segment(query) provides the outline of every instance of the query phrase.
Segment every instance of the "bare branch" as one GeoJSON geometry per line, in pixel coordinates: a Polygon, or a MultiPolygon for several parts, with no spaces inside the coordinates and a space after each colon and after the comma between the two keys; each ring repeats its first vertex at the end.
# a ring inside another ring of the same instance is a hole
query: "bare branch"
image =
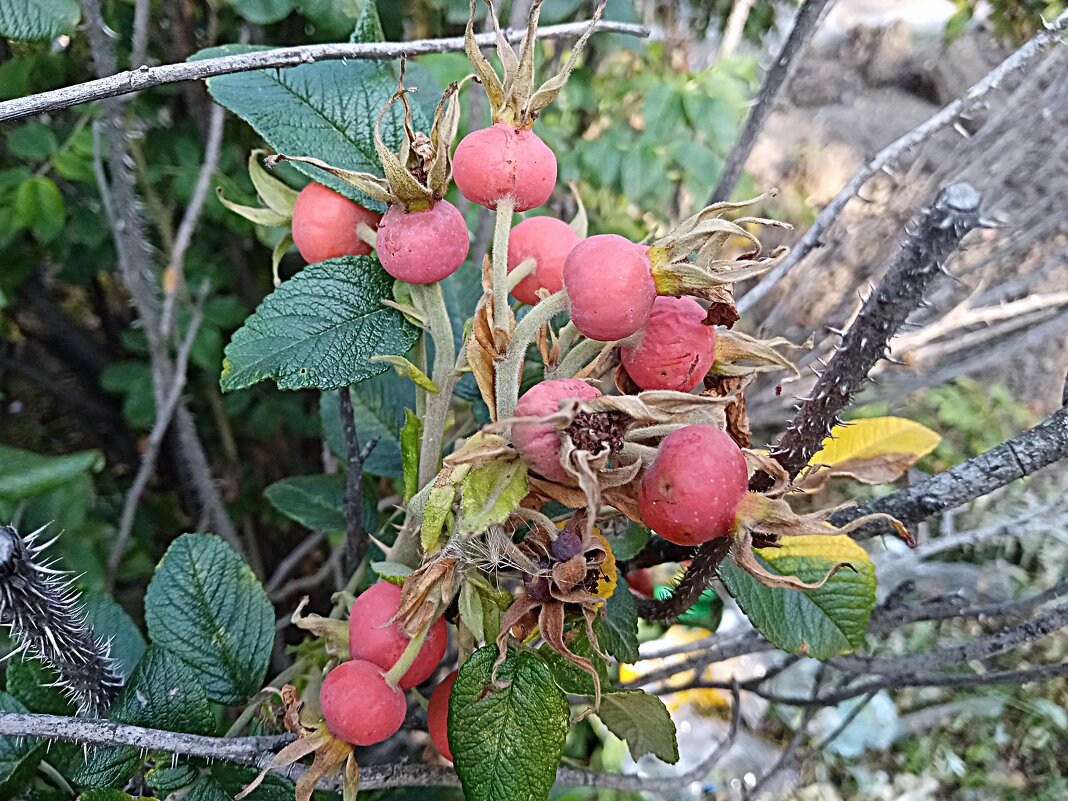
{"type": "MultiPolygon", "coordinates": [[[[838,421],[837,417],[857,392],[875,364],[886,355],[890,340],[921,301],[948,258],[959,246],[964,235],[980,224],[981,196],[970,184],[958,183],[944,188],[930,207],[926,208],[877,288],[865,303],[808,398],[804,399],[782,438],[771,454],[792,477],[802,470],[838,421]]],[[[750,484],[755,490],[769,489],[773,481],[767,474],[758,473],[750,484]]]]}
{"type": "MultiPolygon", "coordinates": [[[[969,459],[943,472],[877,500],[836,513],[829,521],[834,525],[841,526],[865,514],[886,512],[906,523],[920,521],[945,510],[955,508],[1037,471],[1068,456],[1068,407],[1064,407],[1036,426],[983,453],[969,459]]],[[[889,528],[877,523],[858,530],[852,536],[859,539],[890,532],[889,528]]]]}
{"type": "Polygon", "coordinates": [[[346,472],[345,506],[346,534],[343,569],[347,575],[351,575],[359,564],[367,548],[368,540],[363,529],[363,463],[368,454],[361,450],[355,422],[355,415],[349,386],[344,386],[338,392],[340,418],[343,437],[345,442],[346,472]]]}
{"type": "MultiPolygon", "coordinates": [[[[806,0],[797,13],[790,32],[772,67],[767,73],[755,104],[750,111],[738,142],[728,157],[718,183],[708,204],[729,200],[759,135],[774,105],[776,98],[789,77],[800,55],[806,48],[829,1],[825,0],[806,0]]],[[[730,17],[733,22],[736,12],[749,14],[745,3],[737,3],[730,17]]],[[[727,47],[728,41],[725,33],[723,47],[727,47]]],[[[744,27],[744,16],[740,19],[744,27]]]]}
{"type": "MultiPolygon", "coordinates": [[[[96,80],[0,103],[0,122],[9,122],[45,112],[93,101],[137,92],[169,83],[202,80],[215,76],[268,68],[288,68],[324,60],[389,60],[432,53],[464,52],[463,36],[392,43],[333,43],[281,48],[151,67],[143,66],[116,75],[113,56],[110,69],[97,72],[103,76],[96,80]]],[[[590,21],[540,27],[537,33],[538,39],[557,39],[578,38],[589,27],[590,21]]],[[[646,37],[651,33],[646,26],[601,20],[596,26],[598,31],[646,37]]],[[[492,46],[495,40],[493,32],[476,35],[479,46],[492,46]]],[[[507,31],[509,41],[519,41],[523,31],[507,31]]]]}
{"type": "Polygon", "coordinates": [[[1068,29],[1068,11],[1064,11],[1053,21],[973,86],[962,96],[946,106],[919,126],[896,140],[881,151],[859,171],[821,212],[812,225],[786,258],[738,301],[738,311],[743,314],[751,309],[813,249],[820,246],[823,236],[840,215],[845,206],[875,174],[896,164],[902,156],[940,131],[955,124],[960,117],[981,107],[986,96],[1000,87],[1011,74],[1028,67],[1068,29]]]}
{"type": "Polygon", "coordinates": [[[118,529],[108,561],[107,586],[109,592],[113,590],[117,574],[126,550],[142,495],[152,474],[166,435],[186,384],[188,364],[195,338],[203,319],[203,311],[209,285],[205,281],[194,307],[187,331],[178,352],[171,385],[163,405],[159,407],[135,477],[126,495],[118,529]]]}

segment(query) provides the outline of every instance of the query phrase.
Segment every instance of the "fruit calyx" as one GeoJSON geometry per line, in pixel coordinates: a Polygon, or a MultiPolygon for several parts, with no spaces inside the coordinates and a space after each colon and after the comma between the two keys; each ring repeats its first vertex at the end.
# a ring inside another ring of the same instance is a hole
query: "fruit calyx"
{"type": "Polygon", "coordinates": [[[411,90],[404,86],[405,59],[402,58],[397,90],[380,112],[374,130],[375,149],[383,170],[384,178],[370,173],[353,171],[333,166],[315,158],[280,154],[268,157],[265,162],[270,168],[280,161],[296,161],[320,168],[371,197],[390,205],[398,205],[410,212],[426,211],[443,198],[452,178],[452,162],[450,151],[458,129],[460,113],[458,95],[461,86],[475,76],[469,76],[448,86],[437,106],[429,135],[414,130],[412,112],[407,96],[411,90]],[[404,135],[398,152],[391,151],[381,135],[381,126],[386,114],[397,101],[404,107],[404,135]]]}
{"type": "Polygon", "coordinates": [[[470,14],[465,33],[465,51],[488,95],[494,123],[505,123],[519,130],[530,130],[540,111],[550,104],[564,87],[605,8],[606,0],[599,2],[589,25],[575,44],[567,61],[557,74],[536,88],[534,82],[534,54],[538,21],[543,0],[534,0],[529,11],[526,30],[517,53],[503,33],[491,0],[484,0],[496,37],[497,53],[503,67],[503,81],[480,50],[475,39],[475,23],[477,0],[470,0],[470,14]]]}

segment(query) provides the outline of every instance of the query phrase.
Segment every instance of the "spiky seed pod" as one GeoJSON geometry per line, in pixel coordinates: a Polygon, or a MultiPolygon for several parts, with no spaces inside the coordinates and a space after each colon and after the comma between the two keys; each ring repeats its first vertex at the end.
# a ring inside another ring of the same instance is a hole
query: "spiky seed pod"
{"type": "Polygon", "coordinates": [[[9,657],[20,653],[39,658],[57,671],[59,678],[56,683],[77,706],[79,715],[98,716],[114,700],[123,682],[110,655],[111,642],[95,638],[67,572],[54,569],[55,561],[43,561],[40,557],[55,540],[38,544],[37,540],[44,527],[23,538],[13,526],[0,526],[0,624],[7,626],[18,647],[9,657]]]}

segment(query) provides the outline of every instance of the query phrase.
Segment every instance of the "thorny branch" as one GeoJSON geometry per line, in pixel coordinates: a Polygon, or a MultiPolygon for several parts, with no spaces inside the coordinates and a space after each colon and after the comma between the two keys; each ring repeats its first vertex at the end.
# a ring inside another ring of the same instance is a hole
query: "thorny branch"
{"type": "MultiPolygon", "coordinates": [[[[13,121],[34,115],[83,103],[134,93],[157,86],[179,82],[204,80],[215,76],[268,68],[288,68],[324,60],[393,60],[405,55],[411,57],[426,54],[464,51],[463,36],[391,43],[342,43],[296,46],[150,67],[142,65],[135,69],[116,74],[114,68],[98,73],[102,76],[96,80],[12,100],[0,102],[0,123],[13,121]]],[[[537,33],[538,39],[557,39],[578,38],[590,26],[588,21],[541,27],[537,33]]],[[[647,37],[650,29],[640,25],[600,20],[596,26],[597,31],[647,37]]],[[[476,35],[479,46],[492,46],[496,41],[493,32],[476,35]]],[[[510,41],[518,41],[525,31],[506,32],[510,41]]],[[[93,28],[93,17],[100,19],[99,12],[91,16],[87,11],[86,16],[93,28]]]]}
{"type": "MultiPolygon", "coordinates": [[[[888,354],[889,342],[922,300],[936,277],[945,269],[945,260],[958,248],[963,237],[980,223],[981,196],[970,184],[958,183],[944,188],[931,206],[925,209],[880,283],[867,300],[812,390],[810,397],[804,399],[771,456],[793,477],[799,473],[818,450],[838,419],[838,415],[857,393],[875,364],[888,354]]],[[[773,481],[767,474],[757,474],[751,483],[753,490],[767,490],[773,481]]]]}
{"type": "Polygon", "coordinates": [[[805,0],[795,17],[792,28],[777,57],[761,86],[757,100],[749,113],[738,141],[729,155],[718,183],[709,201],[709,205],[729,199],[741,175],[747,161],[780,92],[812,37],[824,9],[828,6],[829,0],[805,0]]]}
{"type": "Polygon", "coordinates": [[[1051,45],[1058,42],[1061,36],[1068,28],[1068,10],[1066,10],[962,95],[917,127],[896,140],[882,150],[852,178],[821,212],[802,238],[780,264],[769,273],[738,301],[738,310],[742,315],[751,310],[813,249],[820,246],[827,231],[838,219],[846,205],[874,175],[881,171],[890,170],[904,154],[926,141],[940,131],[955,124],[960,118],[982,107],[987,95],[999,88],[1010,75],[1029,66],[1051,45]]]}
{"type": "MultiPolygon", "coordinates": [[[[168,344],[159,327],[160,314],[159,301],[153,278],[153,254],[145,231],[132,163],[122,101],[112,100],[106,104],[104,123],[107,133],[107,163],[108,176],[104,176],[103,155],[94,164],[118,257],[119,273],[136,309],[148,342],[157,415],[165,406],[168,388],[173,386],[175,366],[168,351],[168,344]]],[[[188,471],[192,488],[202,509],[203,522],[242,553],[241,545],[212,476],[207,457],[188,408],[179,400],[174,412],[173,429],[184,467],[188,471]]],[[[96,73],[102,76],[112,75],[117,70],[117,63],[98,0],[83,0],[82,5],[86,21],[86,29],[96,73]]]]}
{"type": "Polygon", "coordinates": [[[340,420],[345,447],[346,471],[345,505],[346,537],[343,565],[343,571],[350,576],[362,560],[368,546],[368,538],[364,536],[363,513],[363,464],[376,444],[376,440],[372,440],[361,447],[356,426],[350,388],[346,386],[338,390],[340,420]]]}

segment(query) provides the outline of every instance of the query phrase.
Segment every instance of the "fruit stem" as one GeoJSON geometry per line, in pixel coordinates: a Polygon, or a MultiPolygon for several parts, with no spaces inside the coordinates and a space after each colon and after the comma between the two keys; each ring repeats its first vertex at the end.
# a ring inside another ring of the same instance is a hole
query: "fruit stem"
{"type": "Polygon", "coordinates": [[[385,673],[385,680],[392,687],[396,687],[401,679],[407,672],[414,662],[420,651],[428,633],[430,626],[426,626],[413,638],[409,642],[395,664],[385,673]]]}
{"type": "Polygon", "coordinates": [[[611,347],[611,343],[588,339],[584,339],[568,351],[556,369],[546,375],[547,379],[571,378],[591,362],[607,347],[611,347]]]}
{"type": "Polygon", "coordinates": [[[515,199],[508,195],[497,202],[495,227],[492,249],[492,266],[494,313],[494,328],[508,333],[508,278],[507,261],[511,226],[515,203],[515,199]]]}
{"type": "Polygon", "coordinates": [[[543,325],[547,324],[555,315],[566,310],[569,305],[569,299],[565,289],[538,302],[519,322],[514,331],[506,355],[495,362],[495,385],[497,405],[497,420],[502,420],[513,415],[518,398],[521,371],[524,363],[527,349],[543,325]]]}
{"type": "MultiPolygon", "coordinates": [[[[457,369],[457,358],[452,326],[440,281],[430,284],[411,284],[413,302],[426,319],[427,330],[434,343],[434,360],[431,379],[439,389],[438,393],[417,393],[424,398],[423,433],[420,451],[418,482],[419,489],[425,486],[437,475],[442,451],[446,423],[454,389],[460,375],[457,369]]],[[[418,526],[403,526],[390,552],[388,560],[414,567],[419,563],[418,542],[418,526]]]]}

